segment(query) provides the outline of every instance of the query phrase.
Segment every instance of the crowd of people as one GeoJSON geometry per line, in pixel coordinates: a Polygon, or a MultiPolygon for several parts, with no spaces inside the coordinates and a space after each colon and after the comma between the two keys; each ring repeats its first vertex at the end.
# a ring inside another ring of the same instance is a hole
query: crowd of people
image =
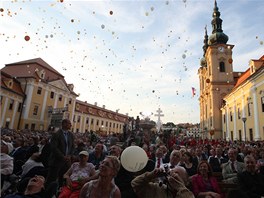
{"type": "Polygon", "coordinates": [[[213,198],[236,197],[261,198],[264,194],[264,141],[241,142],[235,141],[200,139],[178,136],[171,132],[165,134],[145,133],[141,131],[126,132],[126,137],[122,134],[112,134],[106,137],[100,137],[93,132],[79,133],[71,133],[71,120],[64,119],[60,130],[53,132],[19,132],[12,130],[1,134],[1,195],[8,198],[41,197],[78,198],[76,197],[87,198],[91,197],[96,198],[112,197],[117,198],[142,198],[155,197],[159,198],[172,197],[178,198],[185,197],[198,197],[213,198]],[[119,161],[123,150],[132,145],[136,145],[144,149],[148,158],[148,162],[145,168],[138,172],[128,172],[119,161]],[[15,182],[15,187],[10,192],[13,177],[18,178],[15,182]]]}

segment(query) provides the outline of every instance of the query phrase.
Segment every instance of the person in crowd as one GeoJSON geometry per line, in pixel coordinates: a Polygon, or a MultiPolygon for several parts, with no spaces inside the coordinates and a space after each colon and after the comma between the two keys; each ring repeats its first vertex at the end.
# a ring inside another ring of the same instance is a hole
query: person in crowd
{"type": "Polygon", "coordinates": [[[151,157],[151,153],[149,152],[149,148],[148,144],[144,143],[142,146],[142,148],[146,153],[149,159],[151,157]]]}
{"type": "Polygon", "coordinates": [[[197,147],[195,151],[195,156],[193,158],[193,162],[197,167],[199,163],[199,162],[203,160],[207,160],[206,155],[203,153],[201,148],[199,147],[197,147]]]}
{"type": "MultiPolygon", "coordinates": [[[[170,159],[169,163],[167,163],[163,164],[163,167],[166,167],[166,165],[169,169],[170,170],[176,167],[177,166],[179,166],[179,168],[183,169],[183,171],[187,172],[186,171],[184,167],[180,166],[180,162],[181,158],[182,158],[181,154],[179,150],[173,150],[170,155],[170,159]]],[[[186,177],[187,177],[187,173],[186,173],[186,177]]]]}
{"type": "Polygon", "coordinates": [[[210,156],[209,154],[207,161],[208,159],[208,164],[210,162],[211,158],[214,158],[216,154],[216,149],[215,148],[211,148],[210,151],[210,156]]]}
{"type": "Polygon", "coordinates": [[[39,170],[43,171],[44,167],[44,166],[41,161],[40,159],[40,155],[37,151],[37,153],[33,153],[31,156],[25,163],[22,167],[22,172],[21,176],[22,178],[26,176],[29,172],[31,170],[34,168],[39,168],[39,170]]]}
{"type": "Polygon", "coordinates": [[[45,137],[47,138],[43,138],[42,141],[42,146],[43,144],[40,155],[40,159],[45,168],[48,168],[49,164],[49,158],[51,151],[51,145],[49,139],[49,137],[45,137]]]}
{"type": "Polygon", "coordinates": [[[237,183],[237,173],[239,173],[243,171],[244,167],[244,163],[242,162],[238,162],[237,159],[237,154],[235,150],[236,149],[230,148],[228,151],[228,155],[229,161],[223,164],[222,166],[222,170],[223,182],[228,183],[237,183]]]}
{"type": "Polygon", "coordinates": [[[30,179],[28,183],[24,192],[22,193],[11,194],[4,197],[7,198],[45,198],[47,197],[44,188],[45,178],[42,176],[36,175],[30,179]]]}
{"type": "Polygon", "coordinates": [[[197,168],[197,174],[192,177],[192,192],[194,193],[195,197],[204,198],[219,198],[223,197],[221,194],[220,188],[217,182],[216,178],[213,177],[212,174],[211,168],[209,164],[206,160],[200,162],[197,168]]]}
{"type": "Polygon", "coordinates": [[[205,147],[204,145],[202,152],[206,159],[207,159],[207,161],[210,156],[211,155],[210,152],[209,148],[212,147],[210,145],[206,145],[205,147]]]}
{"type": "Polygon", "coordinates": [[[227,162],[227,160],[226,159],[222,157],[222,149],[218,147],[218,148],[215,149],[215,156],[213,156],[209,159],[208,160],[209,163],[212,168],[212,171],[215,172],[222,172],[222,164],[227,162]]]}
{"type": "Polygon", "coordinates": [[[152,160],[155,162],[155,167],[158,168],[162,167],[165,162],[163,160],[163,151],[160,147],[156,149],[155,156],[152,160]]]}
{"type": "Polygon", "coordinates": [[[163,134],[161,133],[156,137],[155,142],[156,146],[159,147],[159,146],[164,144],[163,139],[163,134]]]}
{"type": "Polygon", "coordinates": [[[95,146],[94,151],[89,154],[89,157],[88,162],[92,163],[95,167],[95,170],[98,170],[99,166],[101,161],[103,161],[106,155],[107,154],[103,151],[103,147],[104,148],[102,143],[97,143],[95,146]]]}
{"type": "Polygon", "coordinates": [[[191,191],[189,191],[187,187],[186,187],[182,177],[185,173],[180,169],[177,167],[167,172],[169,173],[165,173],[163,168],[156,168],[152,171],[150,172],[146,172],[138,176],[134,179],[132,180],[131,184],[134,190],[137,195],[137,197],[144,198],[150,198],[148,197],[157,198],[186,198],[186,197],[190,198],[194,197],[191,191]],[[163,177],[163,175],[167,177],[166,181],[161,184],[156,182],[157,178],[163,177]]]}
{"type": "Polygon", "coordinates": [[[259,157],[257,161],[257,168],[261,174],[262,173],[264,176],[264,149],[262,149],[261,151],[260,149],[259,156],[259,157]]]}
{"type": "Polygon", "coordinates": [[[161,148],[163,153],[163,158],[162,156],[163,160],[163,163],[169,163],[170,159],[170,153],[168,151],[167,147],[165,145],[161,145],[160,148],[161,148]]]}
{"type": "Polygon", "coordinates": [[[185,152],[183,155],[183,162],[184,162],[182,166],[184,167],[189,177],[190,177],[196,174],[197,172],[197,165],[196,167],[193,163],[193,158],[190,152],[185,152]]]}
{"type": "Polygon", "coordinates": [[[59,179],[59,186],[62,186],[63,180],[63,175],[69,168],[71,164],[71,156],[73,155],[74,149],[74,135],[70,132],[71,126],[72,128],[71,121],[67,119],[63,119],[65,120],[62,120],[62,128],[60,129],[55,133],[52,135],[51,140],[50,146],[51,152],[49,158],[49,168],[47,178],[46,185],[50,185],[49,184],[57,179],[59,179]]]}
{"type": "Polygon", "coordinates": [[[82,187],[86,182],[90,181],[91,177],[95,175],[96,174],[94,166],[92,163],[87,163],[89,155],[87,151],[81,151],[79,154],[79,162],[77,162],[73,163],[68,171],[64,174],[64,178],[66,179],[66,186],[63,187],[60,194],[59,193],[59,198],[78,198],[82,187]]]}
{"type": "Polygon", "coordinates": [[[260,173],[257,172],[256,166],[256,162],[255,158],[251,155],[248,155],[244,157],[245,171],[238,173],[238,184],[240,191],[241,191],[249,198],[259,198],[264,196],[264,175],[260,173]]]}
{"type": "Polygon", "coordinates": [[[13,174],[17,174],[21,173],[22,169],[22,165],[25,163],[26,159],[27,150],[26,149],[24,146],[24,142],[23,138],[19,137],[13,141],[14,150],[10,153],[11,158],[12,156],[14,160],[14,165],[13,174]]]}
{"type": "Polygon", "coordinates": [[[119,138],[118,138],[116,133],[113,133],[111,137],[110,138],[110,146],[115,145],[116,145],[116,144],[119,140],[119,138]]]}
{"type": "Polygon", "coordinates": [[[8,143],[2,140],[1,143],[1,156],[0,160],[1,168],[0,170],[1,174],[1,188],[3,187],[4,181],[5,181],[9,178],[7,177],[12,174],[13,170],[13,158],[9,156],[9,153],[12,152],[13,148],[12,144],[10,143],[8,143]]]}
{"type": "Polygon", "coordinates": [[[38,147],[39,141],[39,137],[37,136],[32,136],[34,137],[30,137],[28,141],[29,143],[29,145],[26,152],[26,160],[27,160],[31,157],[33,153],[35,153],[39,152],[39,145],[38,147]]]}
{"type": "Polygon", "coordinates": [[[116,156],[106,156],[104,160],[101,163],[99,167],[99,178],[91,181],[85,184],[81,190],[80,194],[80,198],[100,198],[104,197],[115,198],[121,198],[121,194],[119,189],[115,184],[113,180],[113,179],[117,174],[120,168],[120,162],[116,156]]]}
{"type": "MultiPolygon", "coordinates": [[[[136,196],[132,188],[131,183],[134,177],[134,175],[133,173],[126,170],[121,163],[120,168],[115,178],[114,179],[115,184],[117,185],[120,191],[121,195],[122,198],[135,198],[136,196]]],[[[114,145],[110,147],[109,151],[109,155],[112,156],[116,156],[119,160],[120,158],[121,153],[121,149],[119,146],[115,145],[114,145]]]]}

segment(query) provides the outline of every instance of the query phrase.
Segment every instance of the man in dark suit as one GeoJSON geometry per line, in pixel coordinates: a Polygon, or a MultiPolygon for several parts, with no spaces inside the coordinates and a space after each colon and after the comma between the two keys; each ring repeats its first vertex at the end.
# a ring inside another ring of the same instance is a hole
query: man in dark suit
{"type": "Polygon", "coordinates": [[[216,155],[211,157],[208,161],[212,168],[213,172],[222,172],[222,167],[221,167],[223,163],[225,163],[228,161],[223,157],[222,156],[222,149],[220,148],[216,148],[216,155]]]}
{"type": "Polygon", "coordinates": [[[19,174],[22,170],[22,164],[23,166],[26,160],[26,157],[27,151],[25,147],[24,146],[24,140],[21,138],[16,138],[13,143],[14,149],[9,155],[14,158],[14,165],[13,174],[19,174]]]}
{"type": "Polygon", "coordinates": [[[51,138],[50,147],[51,152],[49,158],[49,168],[47,177],[46,186],[57,179],[59,179],[59,186],[62,186],[63,182],[63,175],[69,168],[71,164],[71,156],[73,155],[74,151],[74,138],[73,134],[69,131],[71,129],[72,125],[71,126],[71,121],[67,119],[63,119],[65,120],[62,120],[62,128],[57,131],[51,138]]]}

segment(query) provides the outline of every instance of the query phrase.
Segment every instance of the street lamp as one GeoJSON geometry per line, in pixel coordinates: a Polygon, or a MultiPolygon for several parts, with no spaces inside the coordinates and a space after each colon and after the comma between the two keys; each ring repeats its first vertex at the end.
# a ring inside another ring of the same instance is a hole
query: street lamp
{"type": "Polygon", "coordinates": [[[242,119],[244,126],[244,131],[245,143],[246,141],[246,122],[247,118],[245,117],[242,118],[242,119]]]}

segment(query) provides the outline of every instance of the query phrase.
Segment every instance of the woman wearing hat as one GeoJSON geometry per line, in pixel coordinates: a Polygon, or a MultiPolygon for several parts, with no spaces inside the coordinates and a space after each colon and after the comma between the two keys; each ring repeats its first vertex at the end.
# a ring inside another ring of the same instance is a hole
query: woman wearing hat
{"type": "Polygon", "coordinates": [[[64,174],[64,178],[66,179],[66,186],[63,187],[61,192],[59,196],[59,198],[78,198],[82,187],[85,183],[89,181],[89,180],[96,172],[95,173],[95,168],[93,164],[87,162],[88,160],[89,155],[87,151],[81,151],[79,154],[79,162],[77,162],[73,163],[68,171],[64,174]]]}

